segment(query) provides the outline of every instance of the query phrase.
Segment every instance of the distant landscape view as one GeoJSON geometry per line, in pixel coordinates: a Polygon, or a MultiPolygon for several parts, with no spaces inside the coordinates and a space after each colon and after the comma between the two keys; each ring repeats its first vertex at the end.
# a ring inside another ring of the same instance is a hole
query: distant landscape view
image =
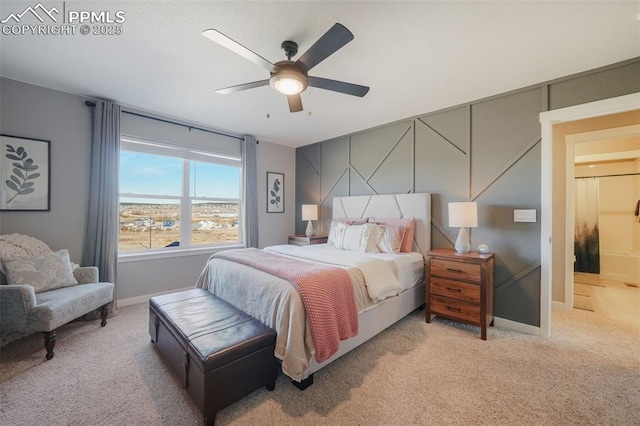
{"type": "MultiPolygon", "coordinates": [[[[180,215],[180,208],[179,204],[135,203],[120,202],[119,221],[120,219],[119,252],[141,251],[180,245],[180,228],[185,224],[180,215]]],[[[209,202],[207,203],[195,203],[192,207],[192,216],[187,222],[191,228],[191,245],[202,245],[239,242],[239,218],[237,202],[209,202]]]]}

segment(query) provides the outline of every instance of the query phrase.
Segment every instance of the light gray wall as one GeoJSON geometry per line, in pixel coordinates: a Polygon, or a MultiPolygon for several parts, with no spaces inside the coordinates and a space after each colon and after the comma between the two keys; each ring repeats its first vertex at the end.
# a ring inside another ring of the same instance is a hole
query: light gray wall
{"type": "Polygon", "coordinates": [[[89,186],[89,168],[91,131],[90,111],[84,104],[85,98],[0,77],[0,133],[46,140],[50,140],[51,164],[51,203],[49,212],[0,212],[0,234],[17,233],[30,235],[44,241],[54,250],[65,248],[69,250],[72,259],[76,264],[80,262],[83,247],[89,186]]]}
{"type": "Polygon", "coordinates": [[[301,216],[295,216],[295,149],[290,147],[264,141],[260,141],[257,147],[257,177],[258,199],[259,231],[259,247],[263,247],[280,244],[287,244],[287,238],[294,233],[294,219],[301,216]],[[267,187],[266,172],[275,172],[284,173],[284,213],[267,213],[267,187]]]}
{"type": "Polygon", "coordinates": [[[158,259],[152,259],[129,261],[118,261],[117,295],[118,300],[126,299],[186,288],[193,287],[208,258],[213,253],[213,249],[211,253],[192,255],[182,255],[158,259]]]}
{"type": "MultiPolygon", "coordinates": [[[[0,212],[0,234],[19,233],[33,236],[45,242],[55,250],[65,248],[69,250],[73,261],[80,262],[83,243],[89,185],[89,168],[91,129],[89,109],[84,105],[85,98],[8,79],[0,78],[0,133],[42,139],[51,140],[51,212],[0,212]]],[[[294,228],[295,149],[268,142],[260,142],[257,149],[259,236],[261,246],[286,243],[294,228]],[[285,214],[266,213],[266,171],[275,171],[285,173],[285,214]]],[[[118,268],[118,300],[193,286],[211,253],[158,259],[120,262],[118,268]]]]}
{"type": "MultiPolygon", "coordinates": [[[[495,274],[495,316],[535,326],[539,325],[540,287],[541,134],[538,114],[543,111],[640,91],[640,58],[631,61],[550,82],[389,124],[324,142],[299,148],[296,153],[296,209],[298,213],[301,204],[316,203],[321,204],[320,215],[321,231],[326,235],[330,222],[333,196],[418,192],[432,192],[432,248],[453,246],[458,229],[448,228],[448,202],[473,200],[478,202],[479,226],[470,232],[472,248],[485,242],[496,255],[495,274]],[[513,209],[536,209],[539,220],[535,223],[513,223],[513,209]]],[[[304,224],[296,220],[295,225],[298,233],[303,232],[304,224]]]]}

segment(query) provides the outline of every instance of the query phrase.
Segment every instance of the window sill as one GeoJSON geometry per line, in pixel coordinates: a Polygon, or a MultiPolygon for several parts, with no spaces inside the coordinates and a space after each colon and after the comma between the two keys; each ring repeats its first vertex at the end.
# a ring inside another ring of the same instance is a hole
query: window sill
{"type": "Polygon", "coordinates": [[[197,248],[179,249],[156,251],[140,253],[134,253],[120,254],[118,257],[118,263],[124,263],[159,259],[184,257],[209,254],[210,255],[220,251],[242,248],[244,247],[240,244],[232,244],[234,245],[229,245],[210,247],[197,248]]]}

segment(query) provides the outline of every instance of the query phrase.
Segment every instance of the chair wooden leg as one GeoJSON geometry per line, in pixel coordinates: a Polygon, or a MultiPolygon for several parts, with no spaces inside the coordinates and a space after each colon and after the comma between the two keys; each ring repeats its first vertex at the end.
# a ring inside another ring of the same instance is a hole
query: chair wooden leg
{"type": "Polygon", "coordinates": [[[100,308],[101,312],[101,326],[103,327],[106,325],[107,321],[108,312],[109,304],[105,304],[100,308]]]}
{"type": "Polygon", "coordinates": [[[56,337],[56,330],[53,330],[48,332],[44,332],[45,348],[47,350],[46,359],[49,360],[53,358],[54,354],[53,350],[55,345],[56,337]]]}

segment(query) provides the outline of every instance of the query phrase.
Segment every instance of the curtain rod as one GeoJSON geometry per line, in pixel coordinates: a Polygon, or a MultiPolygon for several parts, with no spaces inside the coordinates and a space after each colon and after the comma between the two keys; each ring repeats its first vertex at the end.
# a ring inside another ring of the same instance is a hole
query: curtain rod
{"type": "Polygon", "coordinates": [[[605,175],[593,176],[575,177],[575,179],[586,179],[591,178],[610,177],[629,176],[633,176],[640,175],[640,173],[629,173],[627,174],[615,174],[605,175]]]}
{"type": "MultiPolygon", "coordinates": [[[[158,121],[187,128],[191,131],[193,129],[209,133],[215,134],[240,140],[244,140],[244,138],[237,136],[211,130],[185,124],[155,117],[133,112],[124,110],[122,112],[127,114],[149,119],[158,121]]],[[[92,101],[85,101],[85,105],[89,107],[95,107],[96,103],[92,101]]]]}

